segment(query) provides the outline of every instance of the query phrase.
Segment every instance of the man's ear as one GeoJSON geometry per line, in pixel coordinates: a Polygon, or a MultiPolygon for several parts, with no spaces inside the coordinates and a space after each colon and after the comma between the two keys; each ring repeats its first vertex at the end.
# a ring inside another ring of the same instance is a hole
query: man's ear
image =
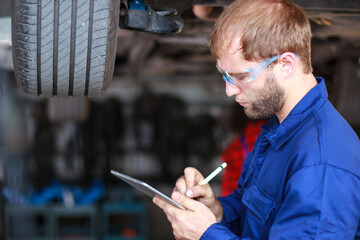
{"type": "Polygon", "coordinates": [[[278,60],[278,63],[280,67],[281,72],[283,75],[285,79],[290,77],[295,73],[296,69],[298,66],[298,56],[294,53],[288,52],[284,52],[286,53],[281,54],[278,60]]]}

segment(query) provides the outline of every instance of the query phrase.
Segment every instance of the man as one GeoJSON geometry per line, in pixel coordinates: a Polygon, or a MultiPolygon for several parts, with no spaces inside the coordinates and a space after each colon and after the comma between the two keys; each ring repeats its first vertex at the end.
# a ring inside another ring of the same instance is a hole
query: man
{"type": "Polygon", "coordinates": [[[188,210],[180,210],[155,197],[154,201],[166,214],[172,226],[176,239],[360,239],[360,146],[359,139],[348,124],[337,112],[328,100],[324,79],[313,77],[310,59],[310,46],[311,36],[310,25],[303,11],[288,0],[238,0],[229,6],[220,16],[215,25],[215,29],[210,38],[210,48],[217,61],[217,66],[226,82],[226,93],[242,106],[248,117],[255,118],[270,117],[258,138],[253,150],[244,163],[244,169],[235,191],[227,197],[216,199],[208,184],[201,186],[197,184],[204,178],[196,169],[186,168],[183,177],[178,180],[172,198],[183,205],[188,210]]]}

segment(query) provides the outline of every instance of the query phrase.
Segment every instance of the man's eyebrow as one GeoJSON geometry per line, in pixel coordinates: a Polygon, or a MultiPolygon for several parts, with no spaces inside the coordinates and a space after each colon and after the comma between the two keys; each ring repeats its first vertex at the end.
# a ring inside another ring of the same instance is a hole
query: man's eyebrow
{"type": "Polygon", "coordinates": [[[228,72],[229,75],[240,76],[246,76],[250,73],[248,72],[228,72]]]}
{"type": "Polygon", "coordinates": [[[248,75],[248,71],[244,70],[245,71],[228,71],[223,69],[218,65],[216,64],[217,67],[219,71],[223,73],[225,72],[230,75],[244,76],[248,75]]]}

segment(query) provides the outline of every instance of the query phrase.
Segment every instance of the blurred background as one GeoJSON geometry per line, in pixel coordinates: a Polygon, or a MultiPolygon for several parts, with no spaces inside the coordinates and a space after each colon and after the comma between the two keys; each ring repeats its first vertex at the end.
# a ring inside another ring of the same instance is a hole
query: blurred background
{"type": "MultiPolygon", "coordinates": [[[[179,34],[155,34],[118,29],[118,43],[114,75],[110,86],[103,95],[93,98],[45,98],[26,95],[17,85],[13,72],[11,50],[10,0],[2,0],[0,10],[0,188],[2,195],[0,202],[0,239],[173,239],[171,227],[162,211],[147,197],[110,175],[111,168],[144,181],[168,195],[172,192],[176,179],[181,176],[186,165],[196,167],[206,176],[221,163],[223,152],[248,120],[235,116],[243,110],[225,95],[225,84],[216,70],[215,63],[207,48],[207,37],[214,23],[197,14],[189,5],[183,12],[184,27],[179,34]]],[[[312,56],[315,75],[325,77],[330,100],[359,135],[360,128],[360,6],[355,1],[346,1],[340,7],[340,1],[316,6],[308,6],[306,1],[295,1],[304,7],[311,21],[314,34],[312,56]],[[350,9],[351,3],[358,7],[350,9]]],[[[221,194],[221,173],[210,183],[216,194],[221,194]]],[[[205,8],[202,1],[194,1],[205,8]]],[[[222,11],[219,6],[214,11],[222,11]]]]}

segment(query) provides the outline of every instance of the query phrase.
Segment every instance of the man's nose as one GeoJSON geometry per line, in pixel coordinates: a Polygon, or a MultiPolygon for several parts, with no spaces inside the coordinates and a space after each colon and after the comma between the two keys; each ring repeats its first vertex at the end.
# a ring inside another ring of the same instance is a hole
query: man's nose
{"type": "Polygon", "coordinates": [[[240,88],[237,87],[230,84],[226,82],[226,86],[225,90],[228,97],[231,97],[236,95],[240,93],[241,93],[241,92],[240,88]]]}

